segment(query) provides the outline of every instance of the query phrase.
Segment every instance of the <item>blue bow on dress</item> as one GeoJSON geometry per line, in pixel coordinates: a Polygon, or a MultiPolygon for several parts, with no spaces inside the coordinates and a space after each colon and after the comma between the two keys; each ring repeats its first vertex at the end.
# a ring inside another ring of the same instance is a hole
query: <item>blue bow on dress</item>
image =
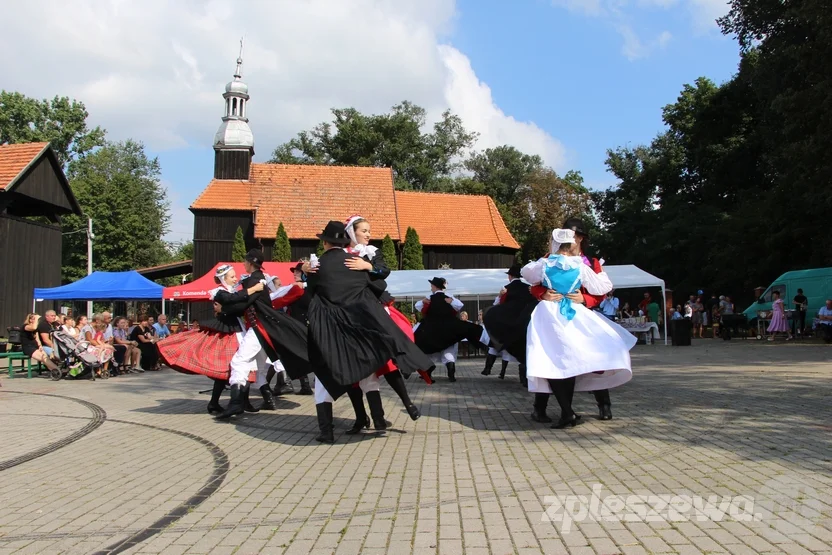
{"type": "Polygon", "coordinates": [[[564,297],[561,301],[560,312],[568,321],[572,320],[576,314],[576,310],[573,308],[571,299],[564,297]]]}

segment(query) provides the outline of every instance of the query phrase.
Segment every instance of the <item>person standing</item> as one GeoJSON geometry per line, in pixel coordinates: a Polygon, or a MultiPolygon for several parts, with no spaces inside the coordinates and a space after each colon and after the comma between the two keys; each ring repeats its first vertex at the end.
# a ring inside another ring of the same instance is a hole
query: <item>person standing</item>
{"type": "Polygon", "coordinates": [[[803,335],[805,332],[806,313],[808,304],[808,300],[801,288],[799,288],[793,300],[795,307],[792,328],[793,326],[793,335],[803,335]]]}
{"type": "Polygon", "coordinates": [[[610,291],[605,297],[601,303],[600,308],[603,314],[610,320],[614,321],[619,308],[619,299],[614,296],[614,291],[610,291]]]}
{"type": "Polygon", "coordinates": [[[768,341],[774,341],[778,333],[783,333],[787,334],[787,341],[792,339],[792,335],[789,331],[788,322],[785,312],[784,306],[784,302],[780,297],[779,291],[774,291],[772,294],[773,303],[772,304],[772,316],[770,324],[766,331],[772,334],[768,339],[768,341]]]}
{"type": "Polygon", "coordinates": [[[486,362],[486,369],[481,374],[489,376],[492,365],[500,351],[510,356],[503,356],[502,368],[499,378],[504,379],[507,366],[511,358],[520,363],[519,371],[521,383],[524,381],[526,372],[525,362],[526,330],[528,319],[537,302],[530,292],[530,286],[521,280],[521,268],[520,264],[513,264],[507,273],[510,281],[503,290],[493,306],[485,315],[485,328],[490,340],[493,331],[493,342],[498,343],[500,348],[489,348],[489,357],[486,362]]]}

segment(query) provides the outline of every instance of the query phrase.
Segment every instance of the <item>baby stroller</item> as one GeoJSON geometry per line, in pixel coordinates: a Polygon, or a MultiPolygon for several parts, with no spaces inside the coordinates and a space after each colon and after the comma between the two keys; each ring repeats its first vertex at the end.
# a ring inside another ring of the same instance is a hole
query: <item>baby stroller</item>
{"type": "MultiPolygon", "coordinates": [[[[63,331],[54,331],[52,335],[53,339],[53,344],[56,348],[56,352],[60,362],[58,369],[50,372],[51,379],[56,381],[67,376],[77,380],[84,377],[95,380],[96,372],[101,366],[96,356],[86,350],[90,344],[86,341],[77,339],[63,331]]],[[[101,372],[101,378],[109,377],[107,372],[101,372]]]]}

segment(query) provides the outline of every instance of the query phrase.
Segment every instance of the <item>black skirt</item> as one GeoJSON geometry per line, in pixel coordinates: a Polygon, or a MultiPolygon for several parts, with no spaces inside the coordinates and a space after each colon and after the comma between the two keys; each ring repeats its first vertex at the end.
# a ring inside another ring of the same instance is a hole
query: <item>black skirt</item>
{"type": "Polygon", "coordinates": [[[520,363],[525,363],[526,353],[527,328],[534,310],[537,305],[537,300],[524,303],[512,303],[497,305],[488,310],[484,317],[484,325],[492,342],[497,350],[504,350],[517,359],[520,363]]]}
{"type": "Polygon", "coordinates": [[[482,328],[474,323],[451,318],[428,318],[423,320],[415,332],[415,343],[422,352],[430,354],[439,353],[465,339],[473,345],[479,345],[482,334],[482,328]]]}
{"type": "Polygon", "coordinates": [[[309,358],[308,329],[304,324],[281,311],[277,310],[258,302],[254,306],[257,317],[257,324],[255,332],[261,345],[269,359],[273,361],[280,360],[286,370],[288,376],[292,379],[299,379],[314,370],[309,358]]]}

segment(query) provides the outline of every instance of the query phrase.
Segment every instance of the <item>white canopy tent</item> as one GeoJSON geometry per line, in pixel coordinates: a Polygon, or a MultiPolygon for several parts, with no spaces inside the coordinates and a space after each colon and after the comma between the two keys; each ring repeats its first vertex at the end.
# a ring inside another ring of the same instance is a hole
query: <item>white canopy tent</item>
{"type": "MultiPolygon", "coordinates": [[[[490,304],[507,282],[506,269],[438,270],[404,270],[392,272],[387,279],[388,293],[398,298],[424,298],[430,291],[428,281],[434,277],[442,277],[448,281],[448,293],[458,298],[483,297],[487,298],[490,304]]],[[[666,308],[665,282],[633,265],[605,265],[604,268],[616,289],[659,287],[662,292],[663,304],[666,308]]],[[[663,317],[665,342],[667,345],[667,317],[663,317]]]]}

